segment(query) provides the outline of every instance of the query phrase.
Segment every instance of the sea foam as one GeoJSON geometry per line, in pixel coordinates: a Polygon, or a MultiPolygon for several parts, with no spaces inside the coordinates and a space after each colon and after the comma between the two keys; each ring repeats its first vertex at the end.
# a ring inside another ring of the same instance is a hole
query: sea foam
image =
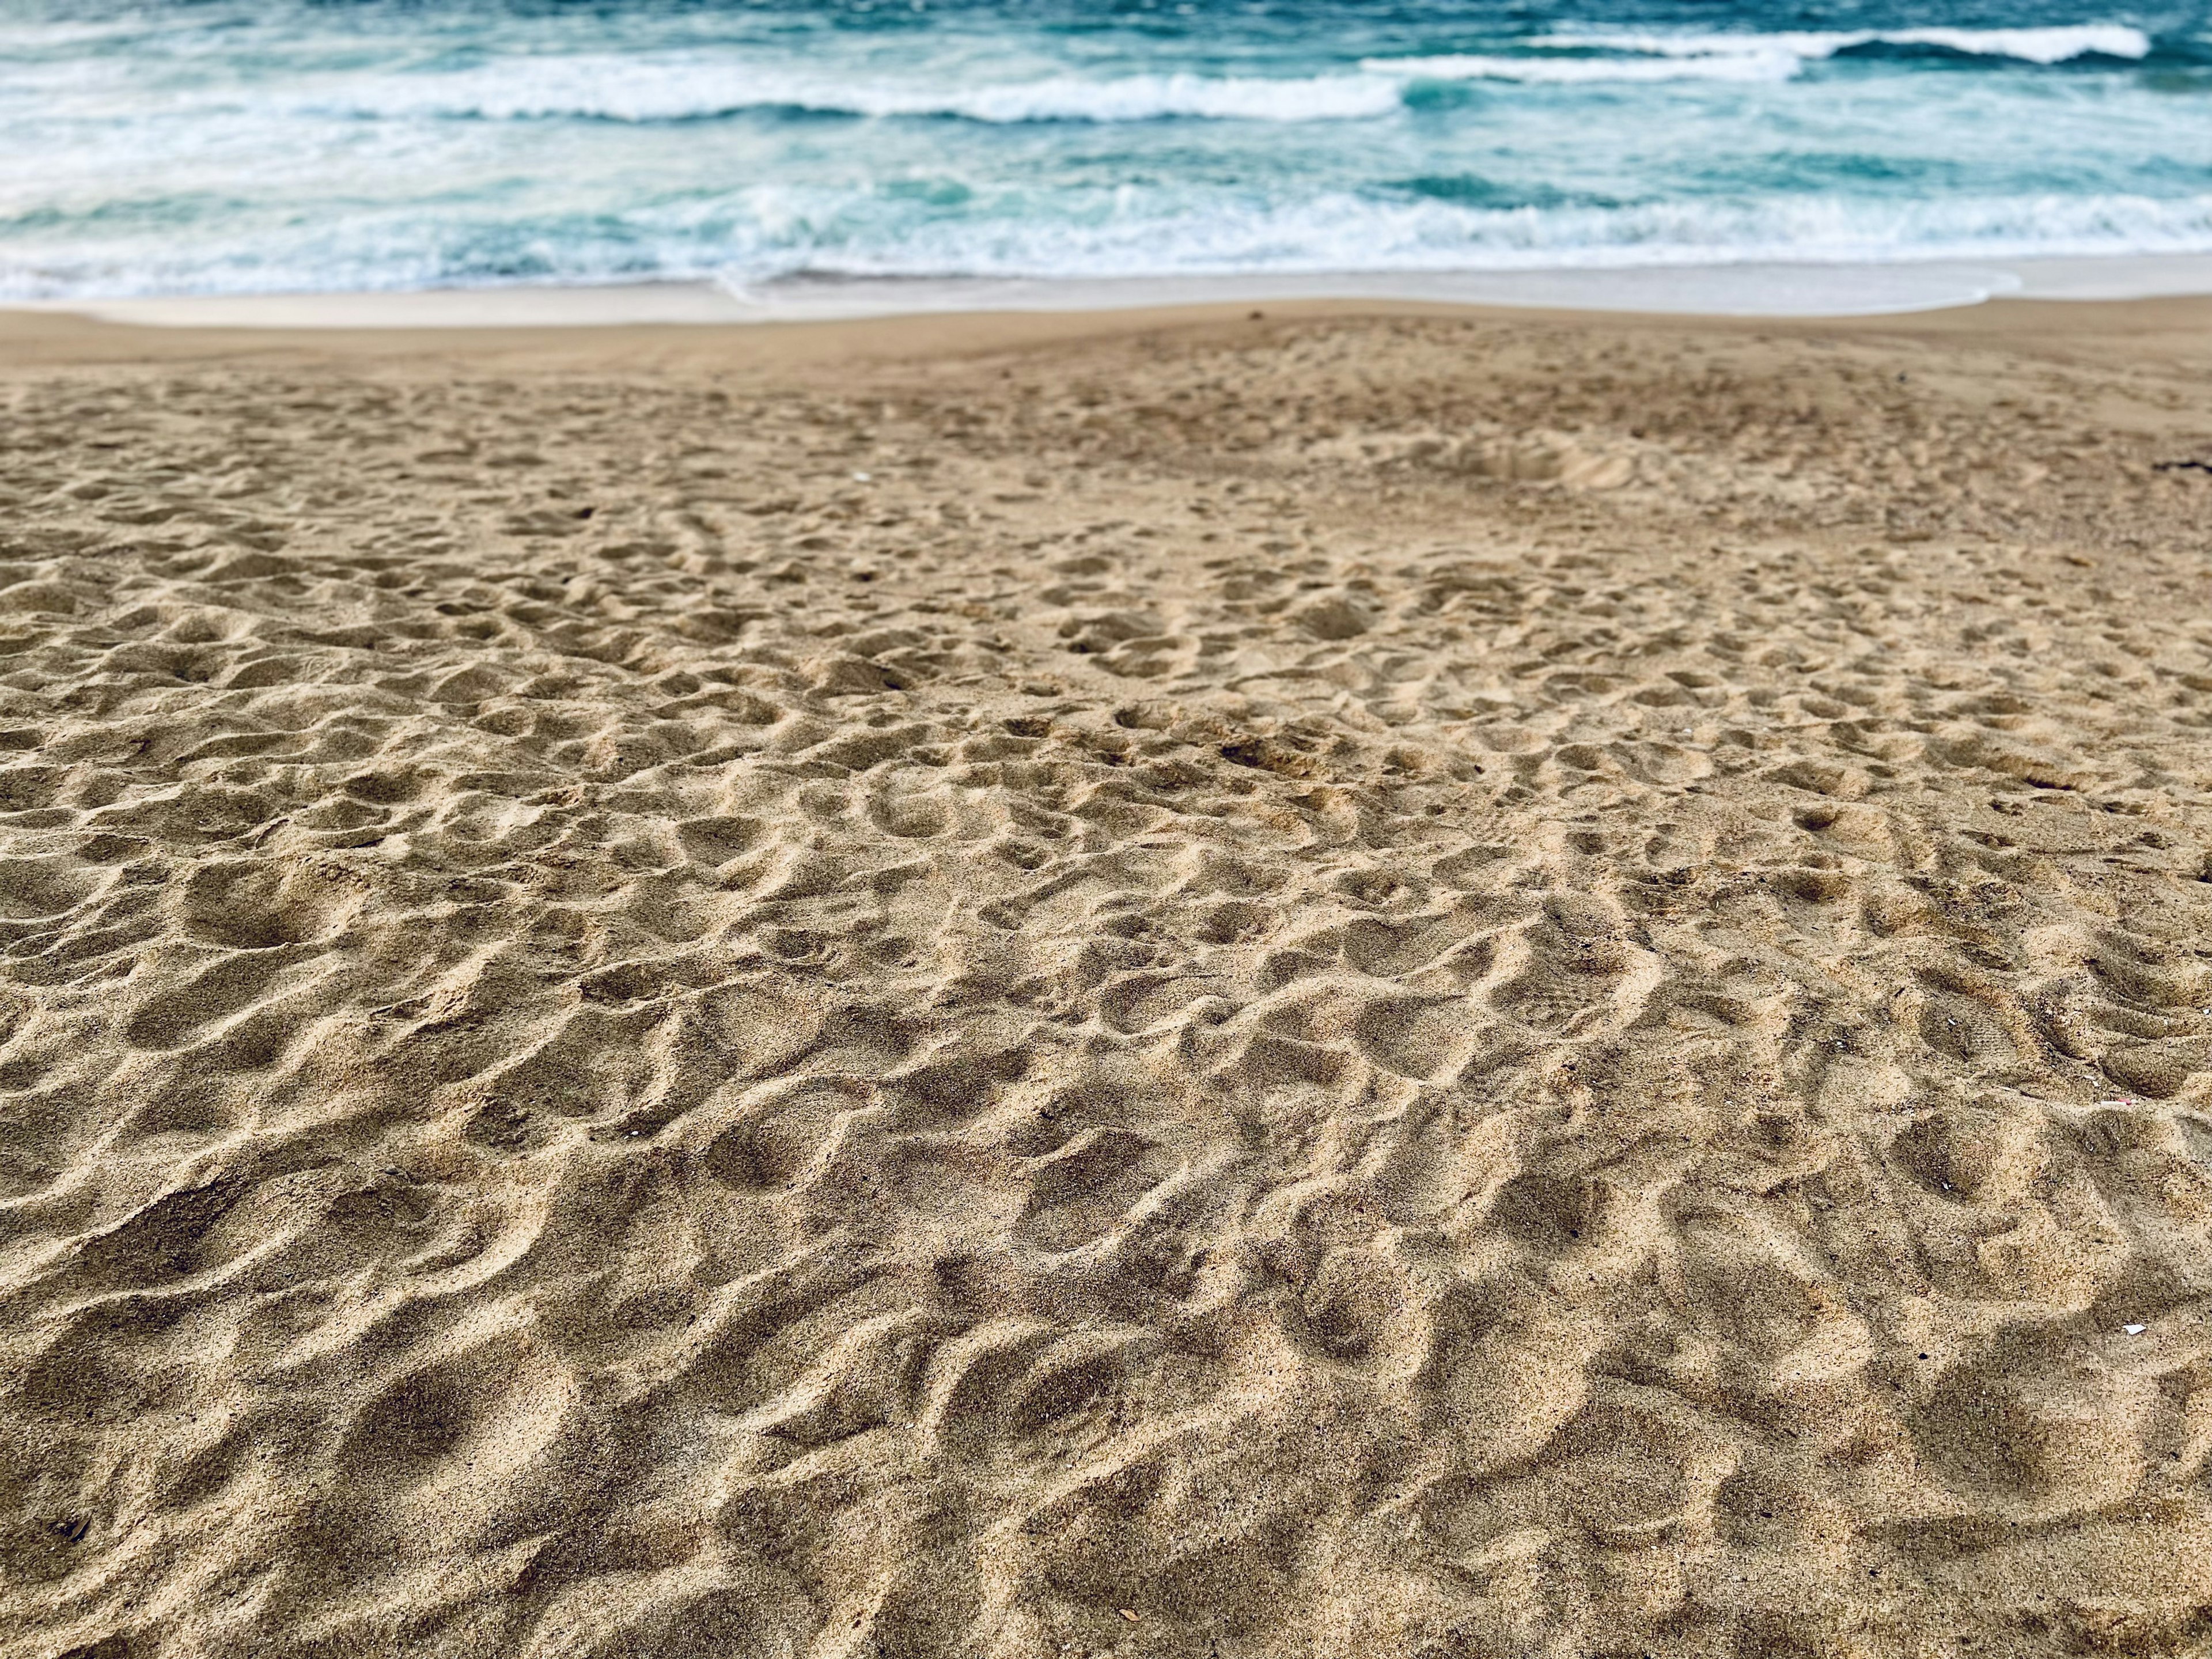
{"type": "Polygon", "coordinates": [[[2012,58],[2024,63],[2048,65],[2091,55],[2136,61],[2149,55],[2151,37],[2134,26],[2112,22],[2029,28],[1972,28],[1936,27],[1845,31],[1790,31],[1765,33],[1565,32],[1533,38],[1531,46],[1609,49],[1672,57],[1784,53],[1802,59],[1821,59],[1853,48],[1873,45],[1933,47],[1967,56],[2012,58]]]}

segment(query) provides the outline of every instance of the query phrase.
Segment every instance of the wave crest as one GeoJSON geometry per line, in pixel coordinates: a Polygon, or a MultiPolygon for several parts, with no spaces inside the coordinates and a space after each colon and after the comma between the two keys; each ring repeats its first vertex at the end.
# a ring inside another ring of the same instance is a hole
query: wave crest
{"type": "Polygon", "coordinates": [[[1371,73],[1450,80],[1484,79],[1541,82],[1657,82],[1680,80],[1769,82],[1791,79],[1805,64],[1868,46],[1936,48],[1966,56],[2003,58],[2045,67],[2091,55],[2138,61],[2148,56],[2154,44],[2143,30],[2124,24],[2099,23],[2048,27],[1976,29],[1936,27],[1889,30],[1807,31],[1753,33],[1563,32],[1526,40],[1536,55],[1461,54],[1364,59],[1361,67],[1371,73]],[[1568,52],[1629,54],[1615,57],[1545,55],[1568,52]]]}
{"type": "Polygon", "coordinates": [[[1134,122],[1174,118],[1285,123],[1370,119],[1394,113],[1415,82],[1481,80],[1558,84],[1686,81],[1775,82],[1790,80],[1803,65],[1863,45],[1920,46],[2046,65],[2090,54],[2140,60],[2152,50],[2148,36],[2129,25],[2094,24],[2039,29],[1921,29],[1759,33],[1559,33],[1523,42],[1527,51],[1364,58],[1352,71],[1280,77],[1152,72],[1094,80],[1066,75],[965,87],[887,79],[836,79],[730,60],[579,56],[517,59],[459,73],[387,77],[336,88],[314,103],[360,117],[428,116],[495,120],[573,118],[637,123],[711,119],[769,109],[860,118],[949,118],[989,124],[1134,122]]]}
{"type": "Polygon", "coordinates": [[[1363,73],[1290,78],[1219,77],[1182,72],[1087,80],[1069,76],[961,88],[888,82],[827,81],[734,63],[580,58],[535,60],[526,75],[511,61],[496,68],[409,82],[386,78],[323,101],[349,114],[437,116],[495,120],[575,118],[637,123],[709,119],[765,109],[873,118],[955,118],[995,125],[1060,121],[1106,123],[1182,118],[1283,122],[1370,118],[1389,113],[1401,104],[1403,79],[1363,73]]]}
{"type": "Polygon", "coordinates": [[[1440,81],[1494,80],[1528,83],[1650,82],[1675,81],[1779,82],[1794,77],[1804,60],[1784,49],[1767,50],[1626,58],[1449,54],[1405,58],[1363,60],[1362,67],[1372,74],[1440,81]]]}
{"type": "Polygon", "coordinates": [[[1810,31],[1751,33],[1565,33],[1539,38],[1529,44],[1547,46],[1611,49],[1671,58],[1782,52],[1803,60],[1824,59],[1850,49],[1873,45],[1934,47],[1968,56],[1997,57],[2046,66],[2091,55],[2138,61],[2152,50],[2151,38],[2141,28],[2117,22],[2051,27],[1982,29],[1941,27],[1882,30],[1810,31]]]}

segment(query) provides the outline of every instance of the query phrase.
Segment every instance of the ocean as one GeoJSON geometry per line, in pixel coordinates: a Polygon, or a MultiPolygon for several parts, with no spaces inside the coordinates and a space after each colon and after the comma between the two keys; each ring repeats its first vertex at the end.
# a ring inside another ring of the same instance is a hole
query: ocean
{"type": "Polygon", "coordinates": [[[2052,3],[1758,3],[1753,0],[1390,0],[1327,5],[1310,0],[0,0],[0,299],[329,291],[712,279],[743,294],[840,277],[1149,278],[2186,252],[2212,250],[2212,5],[2087,12],[2052,3]]]}

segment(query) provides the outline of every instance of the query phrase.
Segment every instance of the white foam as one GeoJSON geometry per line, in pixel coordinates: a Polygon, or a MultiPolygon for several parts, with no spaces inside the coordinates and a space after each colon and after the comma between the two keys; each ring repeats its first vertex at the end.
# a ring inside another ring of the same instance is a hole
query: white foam
{"type": "Polygon", "coordinates": [[[2132,26],[2112,22],[2045,27],[1978,29],[1938,27],[1887,30],[1811,31],[1753,33],[1565,32],[1533,40],[1529,44],[1541,47],[1623,51],[1673,58],[1763,55],[1779,52],[1803,60],[1824,59],[1853,47],[1877,44],[1934,46],[1967,55],[2000,57],[2046,66],[2092,54],[2135,61],[2148,56],[2152,44],[2148,33],[2132,26]]]}
{"type": "Polygon", "coordinates": [[[1529,40],[1538,55],[1455,54],[1363,60],[1362,67],[1375,74],[1453,80],[1491,79],[1523,82],[1579,83],[1680,81],[1774,82],[1790,80],[1808,62],[1824,60],[1850,48],[1875,43],[1939,47],[1967,55],[2002,58],[2046,66],[2091,54],[2140,61],[2152,48],[2148,35],[2130,25],[2087,24],[2044,28],[1970,29],[1937,27],[1884,31],[1808,31],[1757,33],[1565,32],[1529,40]],[[1541,55],[1563,52],[1627,53],[1627,57],[1541,55]]]}
{"type": "Polygon", "coordinates": [[[1699,80],[1733,82],[1780,82],[1796,75],[1803,61],[1798,55],[1778,49],[1632,58],[1556,57],[1452,54],[1409,58],[1364,60],[1362,66],[1371,72],[1431,80],[1495,80],[1528,83],[1650,82],[1699,80]]]}
{"type": "Polygon", "coordinates": [[[1063,76],[963,88],[933,82],[823,78],[737,61],[576,56],[507,60],[487,69],[434,76],[381,76],[329,88],[313,100],[314,105],[356,115],[439,115],[496,119],[577,118],[642,123],[707,118],[751,109],[781,108],[866,117],[956,117],[987,123],[1141,121],[1171,118],[1282,122],[1369,118],[1390,112],[1400,106],[1403,81],[1365,73],[1277,78],[1207,76],[1188,73],[1146,74],[1095,80],[1063,76]]]}
{"type": "MultiPolygon", "coordinates": [[[[981,222],[885,216],[872,190],[761,185],[720,199],[711,226],[679,210],[640,209],[625,218],[625,234],[565,238],[541,280],[564,283],[714,278],[749,291],[791,278],[1046,280],[1291,276],[1323,272],[1432,274],[1771,264],[1885,264],[2212,252],[2212,194],[2171,201],[2123,195],[1871,201],[1832,197],[1741,201],[1677,200],[1618,206],[1486,209],[1435,199],[1378,200],[1340,191],[1271,204],[1224,191],[1187,192],[1103,214],[981,222]]],[[[211,248],[165,235],[127,248],[106,240],[47,244],[38,265],[0,266],[0,299],[402,289],[466,281],[446,259],[451,222],[431,213],[264,227],[211,248]]]]}
{"type": "Polygon", "coordinates": [[[962,85],[944,78],[832,77],[732,56],[572,54],[508,58],[474,70],[383,75],[337,80],[301,101],[304,109],[371,117],[441,116],[499,120],[568,118],[640,123],[710,118],[758,108],[879,118],[950,117],[995,124],[1053,122],[1121,123],[1175,118],[1295,123],[1379,118],[1397,110],[1410,83],[1421,80],[1480,80],[1551,84],[1788,81],[1806,64],[1873,41],[1936,46],[2047,65],[2091,52],[2131,59],[2148,54],[2149,37],[2130,25],[2093,24],[2039,29],[1919,29],[1764,33],[1561,33],[1533,40],[1528,54],[1467,53],[1362,59],[1354,72],[1279,77],[1151,73],[1091,79],[1065,74],[962,85]]]}
{"type": "Polygon", "coordinates": [[[2141,30],[2117,24],[2063,28],[2004,30],[1925,29],[1759,34],[1564,33],[1538,38],[1528,54],[1462,53],[1362,59],[1355,72],[1284,77],[1156,73],[1091,79],[1064,75],[962,86],[932,80],[825,77],[735,58],[624,57],[586,54],[509,58],[478,70],[431,75],[380,76],[335,85],[311,97],[306,106],[362,116],[442,116],[490,119],[592,118],[635,123],[710,118],[757,108],[880,118],[951,117],[999,125],[1058,121],[1111,123],[1184,118],[1292,123],[1377,118],[1396,111],[1413,81],[1478,80],[1553,84],[1788,81],[1806,64],[1869,42],[1927,45],[2049,65],[2093,52],[2117,58],[2143,58],[2151,45],[2141,30]]]}
{"type": "MultiPolygon", "coordinates": [[[[1741,263],[1867,263],[2212,251],[2212,194],[2168,201],[2122,195],[1870,201],[1832,196],[1746,201],[1678,199],[1626,205],[1489,209],[1438,200],[1378,200],[1340,191],[1267,204],[1215,194],[1107,216],[1031,220],[981,227],[946,221],[909,225],[896,240],[841,238],[834,246],[768,239],[717,272],[746,283],[801,275],[886,277],[964,276],[998,278],[1124,277],[1357,270],[1413,272],[1623,268],[1741,263]]],[[[811,200],[774,204],[775,216],[793,224],[836,221],[833,204],[811,200]]]]}
{"type": "MultiPolygon", "coordinates": [[[[1139,122],[1176,118],[1293,124],[1380,118],[1396,112],[1415,81],[1450,80],[1561,84],[1787,81],[1809,63],[1872,41],[1934,46],[2045,65],[2093,53],[2139,60],[2151,51],[2148,36],[2129,24],[2099,23],[2036,29],[1925,28],[1759,33],[1562,31],[1523,43],[1523,49],[1365,59],[1340,71],[1279,76],[1163,72],[1091,76],[1009,63],[834,75],[805,62],[711,48],[682,52],[524,52],[465,70],[395,69],[312,76],[269,96],[268,110],[353,118],[595,119],[635,124],[709,119],[752,110],[786,109],[865,118],[955,118],[990,124],[1139,122]]],[[[148,92],[125,75],[121,58],[97,57],[16,66],[6,90],[49,116],[122,121],[147,108],[148,92]]],[[[235,88],[180,84],[163,87],[159,106],[224,108],[236,102],[235,88]]]]}
{"type": "Polygon", "coordinates": [[[1133,121],[1173,117],[1287,122],[1370,118],[1391,112],[1401,100],[1398,86],[1363,75],[1274,79],[1206,76],[1182,73],[1132,76],[1095,82],[1059,76],[1031,83],[986,87],[951,97],[901,88],[861,96],[854,106],[867,114],[954,114],[983,121],[1018,122],[1047,120],[1133,121]]]}

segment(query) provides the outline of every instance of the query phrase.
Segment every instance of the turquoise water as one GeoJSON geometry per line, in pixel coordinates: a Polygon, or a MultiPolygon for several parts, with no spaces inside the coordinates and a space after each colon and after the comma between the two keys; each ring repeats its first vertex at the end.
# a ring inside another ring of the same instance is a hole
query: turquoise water
{"type": "Polygon", "coordinates": [[[712,278],[744,289],[797,276],[1161,276],[1249,272],[1431,271],[1757,260],[1867,260],[2212,250],[2212,6],[2088,12],[2051,5],[1658,3],[1601,0],[1409,3],[1009,3],[1005,0],[847,0],[847,3],[478,3],[0,1],[0,298],[712,278]]]}

